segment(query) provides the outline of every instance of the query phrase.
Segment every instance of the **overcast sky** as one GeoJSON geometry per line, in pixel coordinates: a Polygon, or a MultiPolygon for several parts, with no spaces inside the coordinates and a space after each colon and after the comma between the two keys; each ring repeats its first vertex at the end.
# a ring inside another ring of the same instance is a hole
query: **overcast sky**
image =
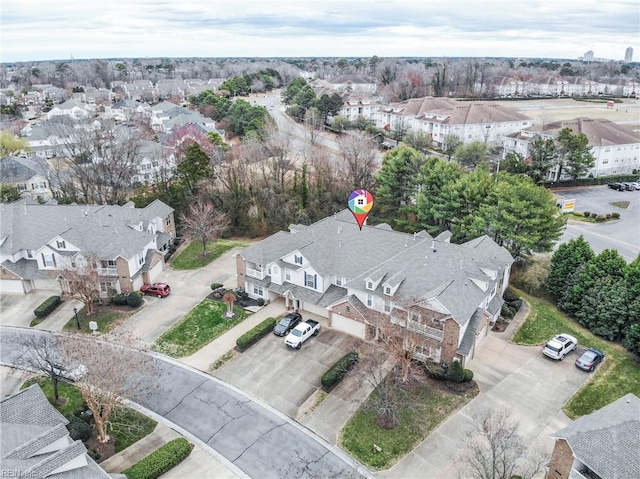
{"type": "Polygon", "coordinates": [[[1,0],[1,61],[6,62],[61,59],[172,57],[389,57],[517,57],[578,58],[591,49],[596,57],[621,60],[628,45],[634,47],[634,60],[638,61],[640,53],[640,10],[638,0],[483,0],[453,0],[437,2],[425,0],[262,0],[100,0],[1,0]]]}

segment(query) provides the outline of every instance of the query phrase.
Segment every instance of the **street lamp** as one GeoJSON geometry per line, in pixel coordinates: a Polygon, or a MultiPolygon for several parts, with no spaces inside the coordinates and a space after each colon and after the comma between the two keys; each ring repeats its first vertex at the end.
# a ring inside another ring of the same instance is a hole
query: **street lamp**
{"type": "Polygon", "coordinates": [[[77,325],[77,329],[80,330],[81,328],[78,316],[78,310],[75,306],[73,309],[73,313],[74,312],[77,325]]]}

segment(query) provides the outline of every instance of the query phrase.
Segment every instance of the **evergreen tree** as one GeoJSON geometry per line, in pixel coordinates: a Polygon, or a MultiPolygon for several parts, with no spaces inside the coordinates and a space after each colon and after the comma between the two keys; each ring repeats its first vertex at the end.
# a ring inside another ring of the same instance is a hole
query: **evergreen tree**
{"type": "Polygon", "coordinates": [[[425,162],[420,152],[410,147],[402,146],[392,150],[385,154],[381,167],[376,178],[375,202],[379,217],[389,223],[395,228],[402,229],[408,225],[414,223],[416,210],[415,203],[417,191],[419,173],[425,162]]]}
{"type": "Polygon", "coordinates": [[[551,138],[545,139],[538,135],[531,144],[531,151],[530,155],[531,161],[528,174],[534,181],[537,184],[541,183],[547,179],[549,170],[553,167],[556,161],[556,155],[557,155],[555,142],[551,138]]]}
{"type": "Polygon", "coordinates": [[[569,128],[564,128],[559,131],[557,139],[557,151],[560,167],[558,175],[559,180],[563,171],[573,179],[584,176],[595,163],[595,159],[591,151],[588,138],[584,133],[576,134],[569,128]]]}
{"type": "Polygon", "coordinates": [[[582,235],[565,243],[559,245],[551,260],[551,270],[548,278],[546,287],[547,291],[555,297],[559,298],[563,295],[566,285],[567,280],[571,274],[575,272],[577,268],[591,260],[595,255],[589,244],[582,235]]]}
{"type": "Polygon", "coordinates": [[[622,332],[628,322],[628,312],[626,301],[627,289],[623,279],[610,276],[604,276],[595,280],[593,284],[586,292],[582,298],[580,308],[575,314],[580,323],[596,334],[610,340],[621,340],[622,332]]]}

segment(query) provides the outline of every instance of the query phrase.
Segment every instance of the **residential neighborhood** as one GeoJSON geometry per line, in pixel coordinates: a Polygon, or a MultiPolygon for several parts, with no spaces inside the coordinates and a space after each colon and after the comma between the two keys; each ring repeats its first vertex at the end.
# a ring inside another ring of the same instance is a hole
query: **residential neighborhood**
{"type": "Polygon", "coordinates": [[[482,65],[466,59],[414,60],[374,57],[354,59],[265,59],[149,58],[1,64],[2,154],[0,161],[0,357],[2,472],[37,477],[136,477],[140,470],[165,478],[305,477],[601,479],[640,476],[638,433],[640,326],[640,102],[637,98],[637,63],[487,59],[482,65]],[[364,220],[348,209],[348,198],[366,193],[374,205],[364,220]],[[485,460],[496,452],[509,472],[504,476],[485,460]]]}

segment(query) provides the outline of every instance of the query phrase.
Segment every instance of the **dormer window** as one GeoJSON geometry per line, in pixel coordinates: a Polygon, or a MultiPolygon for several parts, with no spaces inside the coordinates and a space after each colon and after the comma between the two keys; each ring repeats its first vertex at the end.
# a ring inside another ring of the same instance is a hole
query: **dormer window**
{"type": "Polygon", "coordinates": [[[295,264],[303,265],[303,258],[302,256],[294,255],[294,260],[295,264]]]}
{"type": "Polygon", "coordinates": [[[390,295],[392,294],[391,289],[391,287],[389,286],[384,286],[384,294],[386,295],[390,295]]]}
{"type": "Polygon", "coordinates": [[[373,282],[371,281],[367,281],[366,283],[366,287],[368,290],[372,290],[374,289],[373,284],[373,282]]]}
{"type": "Polygon", "coordinates": [[[65,241],[63,240],[57,240],[56,242],[58,250],[59,249],[65,249],[66,247],[65,241]]]}

